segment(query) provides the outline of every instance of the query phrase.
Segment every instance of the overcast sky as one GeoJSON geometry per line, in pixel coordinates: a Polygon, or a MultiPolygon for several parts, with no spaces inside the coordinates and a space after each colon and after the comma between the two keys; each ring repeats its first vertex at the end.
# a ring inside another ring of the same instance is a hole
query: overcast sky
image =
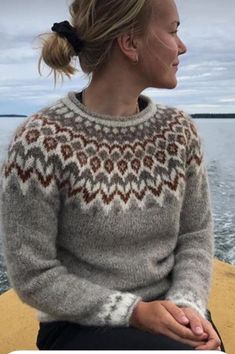
{"type": "MultiPolygon", "coordinates": [[[[185,110],[190,113],[212,112],[225,113],[235,112],[235,27],[234,23],[235,5],[235,0],[176,0],[181,22],[179,29],[179,35],[185,43],[188,50],[186,54],[180,57],[180,66],[177,73],[178,81],[177,87],[172,90],[148,89],[142,92],[152,97],[155,102],[172,105],[185,110]]],[[[68,4],[72,1],[66,0],[0,0],[0,114],[16,113],[29,115],[65,94],[70,90],[79,90],[87,85],[88,80],[83,73],[76,74],[70,82],[67,78],[63,85],[54,89],[53,82],[53,76],[46,77],[48,70],[44,72],[45,77],[40,77],[37,70],[37,65],[39,53],[33,40],[39,33],[49,31],[54,22],[58,22],[69,19],[68,4]]]]}

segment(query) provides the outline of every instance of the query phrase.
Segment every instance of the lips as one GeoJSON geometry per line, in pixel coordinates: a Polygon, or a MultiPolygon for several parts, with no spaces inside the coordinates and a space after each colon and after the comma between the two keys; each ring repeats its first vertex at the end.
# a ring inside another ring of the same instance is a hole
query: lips
{"type": "Polygon", "coordinates": [[[179,64],[179,62],[178,62],[174,64],[172,65],[174,66],[178,66],[179,64]]]}

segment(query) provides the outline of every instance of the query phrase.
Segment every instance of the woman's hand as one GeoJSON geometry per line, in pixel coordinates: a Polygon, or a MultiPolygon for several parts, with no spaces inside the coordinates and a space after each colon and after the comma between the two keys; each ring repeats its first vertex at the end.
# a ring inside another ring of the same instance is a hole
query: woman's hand
{"type": "Polygon", "coordinates": [[[205,344],[201,345],[195,347],[196,350],[220,350],[221,352],[221,341],[213,327],[210,322],[201,316],[198,312],[191,308],[185,307],[181,307],[185,315],[189,320],[189,325],[192,330],[195,334],[200,336],[203,331],[207,333],[208,337],[205,344]]]}
{"type": "Polygon", "coordinates": [[[205,339],[209,336],[205,333],[200,335],[194,334],[191,328],[187,328],[186,325],[189,324],[189,321],[184,319],[185,315],[183,310],[173,303],[173,302],[165,300],[156,300],[158,301],[146,302],[142,301],[138,303],[133,312],[130,321],[130,325],[137,328],[150,332],[157,334],[162,334],[182,343],[187,344],[193,347],[193,348],[201,346],[205,344],[205,339]]]}

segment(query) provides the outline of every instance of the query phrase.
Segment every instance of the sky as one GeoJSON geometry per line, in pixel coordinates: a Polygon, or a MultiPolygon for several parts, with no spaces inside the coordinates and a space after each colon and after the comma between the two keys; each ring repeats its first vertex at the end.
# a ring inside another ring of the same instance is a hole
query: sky
{"type": "MultiPolygon", "coordinates": [[[[183,109],[189,113],[235,113],[235,26],[234,22],[235,0],[175,0],[178,10],[181,23],[178,34],[187,47],[187,53],[180,57],[180,65],[177,74],[178,83],[175,89],[163,89],[151,88],[145,89],[142,93],[149,96],[157,103],[165,104],[183,109]]],[[[49,70],[44,68],[44,77],[40,76],[38,72],[38,62],[40,51],[35,40],[36,36],[41,33],[49,31],[54,22],[58,22],[70,19],[68,8],[71,0],[42,0],[38,1],[26,0],[0,0],[0,114],[24,114],[29,115],[58,99],[69,91],[80,90],[87,86],[89,81],[85,74],[80,71],[70,80],[66,78],[63,84],[54,88],[53,76],[48,76],[49,70]]]]}

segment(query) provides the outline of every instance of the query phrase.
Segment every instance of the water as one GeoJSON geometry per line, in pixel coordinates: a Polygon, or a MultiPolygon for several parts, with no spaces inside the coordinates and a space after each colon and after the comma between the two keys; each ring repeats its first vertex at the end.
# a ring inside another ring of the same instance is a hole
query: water
{"type": "MultiPolygon", "coordinates": [[[[211,194],[213,213],[215,228],[215,256],[221,260],[235,265],[235,177],[234,173],[235,169],[235,119],[194,119],[201,136],[209,178],[211,194]]],[[[0,163],[1,165],[6,154],[8,143],[18,125],[22,123],[27,118],[0,118],[0,163]]],[[[3,256],[1,252],[1,224],[0,227],[0,294],[8,289],[9,287],[3,256]]]]}
{"type": "MultiPolygon", "coordinates": [[[[16,117],[12,118],[5,118],[1,117],[0,120],[0,166],[2,166],[3,161],[7,153],[7,149],[9,142],[11,138],[14,134],[15,129],[26,119],[24,118],[20,118],[16,117]]],[[[2,248],[2,244],[1,235],[2,235],[1,222],[0,223],[0,294],[7,290],[9,287],[9,282],[7,276],[6,269],[2,252],[1,253],[2,248]]],[[[0,192],[1,194],[1,189],[0,192]]]]}
{"type": "Polygon", "coordinates": [[[235,264],[235,173],[235,157],[234,153],[235,149],[235,119],[199,119],[195,121],[198,127],[202,137],[208,171],[213,207],[213,213],[215,224],[215,243],[216,257],[228,263],[235,264]]]}

